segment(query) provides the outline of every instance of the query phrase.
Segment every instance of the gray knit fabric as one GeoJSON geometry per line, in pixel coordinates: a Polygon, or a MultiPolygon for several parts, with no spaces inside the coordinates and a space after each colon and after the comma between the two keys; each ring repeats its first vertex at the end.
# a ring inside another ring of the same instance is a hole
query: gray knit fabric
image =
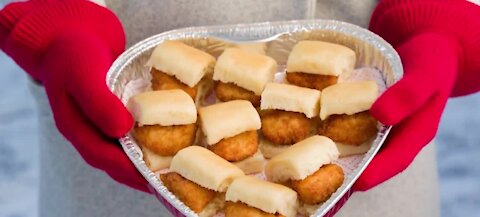
{"type": "MultiPolygon", "coordinates": [[[[32,92],[37,100],[39,111],[41,164],[40,169],[40,217],[101,217],[105,216],[124,217],[136,217],[171,216],[154,197],[131,189],[115,182],[102,172],[88,166],[71,146],[56,130],[44,91],[41,87],[32,84],[32,92]]],[[[131,1],[107,0],[107,6],[115,11],[125,27],[129,46],[151,35],[171,29],[190,26],[255,22],[311,18],[316,10],[316,17],[342,20],[366,26],[372,9],[376,3],[372,0],[318,0],[317,6],[313,0],[194,0],[149,0],[131,1]]],[[[434,146],[430,145],[420,153],[415,161],[404,173],[365,193],[356,193],[337,216],[368,216],[372,217],[407,216],[438,216],[437,178],[434,146]]]]}
{"type": "Polygon", "coordinates": [[[107,6],[117,13],[117,15],[123,24],[126,32],[127,32],[128,44],[131,45],[149,36],[173,29],[193,26],[214,25],[244,23],[286,20],[313,18],[315,9],[315,0],[152,0],[130,1],[106,0],[107,6]]]}
{"type": "Polygon", "coordinates": [[[368,26],[371,14],[378,1],[379,0],[319,0],[317,1],[315,17],[322,19],[332,19],[339,20],[355,24],[366,28],[368,26]]]}

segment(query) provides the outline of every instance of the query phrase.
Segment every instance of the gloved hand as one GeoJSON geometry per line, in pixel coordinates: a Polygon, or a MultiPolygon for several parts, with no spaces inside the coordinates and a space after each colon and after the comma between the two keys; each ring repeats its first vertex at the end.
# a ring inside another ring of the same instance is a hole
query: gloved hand
{"type": "Polygon", "coordinates": [[[139,173],[123,152],[116,139],[127,133],[133,125],[133,118],[117,97],[110,92],[106,85],[105,76],[111,64],[115,59],[125,48],[125,38],[122,26],[114,14],[109,10],[88,1],[80,0],[59,1],[55,0],[33,0],[28,2],[13,3],[5,7],[0,13],[0,48],[37,81],[41,82],[45,87],[57,127],[67,140],[69,140],[87,163],[94,167],[102,170],[117,181],[142,191],[149,192],[146,181],[139,173]]]}
{"type": "Polygon", "coordinates": [[[421,149],[432,140],[437,131],[440,118],[449,96],[459,96],[480,91],[480,7],[464,0],[383,0],[377,7],[372,16],[370,29],[392,44],[400,55],[404,68],[404,76],[401,80],[386,91],[374,104],[371,109],[371,114],[380,121],[385,124],[394,126],[384,146],[354,185],[353,189],[362,191],[367,190],[385,181],[406,169],[421,149]]]}

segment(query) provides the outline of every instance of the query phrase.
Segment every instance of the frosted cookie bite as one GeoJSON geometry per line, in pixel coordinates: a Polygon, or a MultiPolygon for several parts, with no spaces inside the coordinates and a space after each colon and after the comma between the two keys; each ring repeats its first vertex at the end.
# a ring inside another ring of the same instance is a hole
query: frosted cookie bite
{"type": "Polygon", "coordinates": [[[299,86],[321,90],[336,83],[340,74],[351,72],[354,68],[356,60],[356,55],[354,51],[349,48],[342,45],[327,42],[317,41],[299,41],[293,48],[287,60],[287,69],[286,78],[289,83],[299,86]]]}
{"type": "Polygon", "coordinates": [[[144,155],[144,159],[151,170],[154,171],[168,167],[172,156],[180,150],[193,144],[195,140],[197,127],[196,125],[197,117],[197,113],[195,105],[191,97],[182,90],[164,90],[160,91],[151,91],[142,93],[135,96],[130,99],[127,106],[136,122],[133,131],[133,135],[141,146],[144,155]]]}
{"type": "Polygon", "coordinates": [[[238,168],[232,164],[216,155],[210,151],[200,146],[192,146],[179,151],[173,158],[170,167],[171,172],[159,175],[161,180],[168,190],[174,194],[177,198],[201,217],[208,216],[212,216],[224,207],[224,194],[234,179],[244,176],[244,173],[238,168]]]}
{"type": "Polygon", "coordinates": [[[295,217],[297,212],[298,205],[296,192],[282,185],[260,180],[250,176],[244,176],[234,180],[226,192],[225,217],[243,217],[247,216],[266,217],[295,217]]]}
{"type": "Polygon", "coordinates": [[[262,94],[261,109],[262,128],[261,129],[262,135],[266,141],[262,143],[261,148],[262,152],[266,158],[270,158],[279,153],[289,146],[304,139],[310,135],[312,126],[312,118],[318,115],[319,109],[319,103],[321,92],[317,90],[295,86],[287,84],[269,83],[262,94]]]}
{"type": "Polygon", "coordinates": [[[215,81],[215,91],[217,98],[222,101],[241,100],[248,100],[257,108],[260,104],[261,94],[266,84],[273,80],[277,67],[277,63],[273,58],[254,52],[239,48],[227,48],[219,57],[214,70],[213,80],[215,81]]]}
{"type": "Polygon", "coordinates": [[[217,155],[239,166],[248,173],[253,172],[261,172],[263,165],[263,156],[257,154],[258,150],[258,138],[257,131],[261,126],[261,120],[256,110],[250,102],[245,100],[234,100],[228,102],[220,103],[200,108],[199,113],[202,131],[206,138],[206,146],[217,155]],[[248,161],[251,163],[245,164],[241,161],[248,161]],[[249,160],[255,160],[252,162],[249,160]]]}
{"type": "Polygon", "coordinates": [[[354,154],[363,153],[369,149],[370,145],[364,145],[364,143],[375,137],[378,131],[377,122],[369,113],[369,109],[378,97],[378,87],[375,81],[356,81],[336,84],[324,89],[321,96],[321,107],[320,114],[321,122],[318,129],[318,134],[326,136],[335,141],[341,150],[342,156],[354,154]]]}
{"type": "Polygon", "coordinates": [[[334,142],[327,137],[315,135],[293,145],[283,152],[270,160],[265,167],[265,174],[268,180],[273,182],[285,184],[296,191],[302,204],[300,211],[302,214],[311,215],[308,210],[316,210],[317,206],[329,199],[332,194],[341,186],[344,180],[344,176],[342,168],[332,163],[335,160],[339,157],[339,153],[334,142]]]}
{"type": "Polygon", "coordinates": [[[151,81],[153,90],[160,90],[181,89],[187,93],[195,100],[199,91],[199,83],[205,75],[213,73],[213,69],[215,64],[215,59],[212,55],[178,41],[165,41],[156,47],[147,63],[147,65],[152,67],[151,71],[152,79],[151,81]]]}

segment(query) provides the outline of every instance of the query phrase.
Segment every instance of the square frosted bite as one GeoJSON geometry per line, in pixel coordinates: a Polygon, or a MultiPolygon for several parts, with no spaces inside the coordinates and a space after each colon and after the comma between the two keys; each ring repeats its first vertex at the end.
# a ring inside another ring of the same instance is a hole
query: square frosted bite
{"type": "Polygon", "coordinates": [[[321,75],[325,75],[338,76],[343,73],[349,73],[354,69],[356,60],[356,55],[354,51],[345,46],[333,43],[318,41],[299,41],[293,48],[287,60],[287,72],[298,72],[321,75]]]}
{"type": "Polygon", "coordinates": [[[321,93],[319,90],[312,89],[286,84],[272,83],[268,83],[265,88],[262,94],[261,99],[261,109],[264,110],[269,109],[273,109],[289,111],[303,113],[309,118],[315,117],[319,112],[319,104],[321,93]]]}
{"type": "Polygon", "coordinates": [[[152,67],[169,75],[173,76],[183,83],[191,87],[193,87],[202,79],[205,74],[212,72],[215,64],[215,58],[206,52],[200,50],[189,46],[177,41],[166,41],[156,47],[147,63],[147,65],[152,67]]]}
{"type": "Polygon", "coordinates": [[[214,145],[222,139],[231,137],[247,131],[256,130],[261,129],[261,121],[258,112],[249,101],[243,100],[234,100],[228,102],[220,103],[201,108],[199,110],[199,115],[201,120],[201,124],[203,132],[206,136],[208,145],[214,145]]]}
{"type": "Polygon", "coordinates": [[[197,119],[197,114],[196,107],[191,97],[183,91],[178,89],[176,90],[150,91],[142,93],[130,98],[127,106],[132,115],[139,126],[148,125],[159,125],[163,126],[182,125],[195,123],[197,119]]]}
{"type": "Polygon", "coordinates": [[[273,80],[277,67],[277,63],[273,58],[260,54],[238,48],[227,48],[218,58],[214,71],[213,80],[220,81],[224,83],[233,83],[238,86],[253,92],[257,95],[260,95],[267,83],[273,80]]]}

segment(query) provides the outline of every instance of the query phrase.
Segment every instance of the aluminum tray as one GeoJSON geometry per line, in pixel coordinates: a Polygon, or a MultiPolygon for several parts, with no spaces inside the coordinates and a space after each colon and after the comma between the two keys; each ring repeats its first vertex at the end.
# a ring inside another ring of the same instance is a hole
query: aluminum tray
{"type": "MultiPolygon", "coordinates": [[[[391,46],[381,38],[370,31],[354,25],[342,22],[330,20],[303,20],[300,21],[273,22],[249,24],[186,28],[170,31],[153,36],[138,43],[126,51],[113,63],[106,77],[107,83],[112,92],[121,98],[126,84],[134,79],[149,77],[149,68],[145,64],[154,47],[165,40],[181,40],[188,44],[204,50],[215,56],[219,55],[225,47],[229,46],[233,43],[266,42],[266,54],[276,59],[280,66],[284,66],[289,52],[297,41],[306,39],[328,41],[344,45],[354,50],[357,54],[357,62],[356,67],[374,67],[381,71],[383,79],[388,88],[403,76],[403,70],[399,56],[391,46]]],[[[129,134],[120,139],[120,143],[128,156],[137,168],[158,193],[162,197],[161,201],[166,205],[175,216],[198,216],[168,191],[155,174],[147,167],[135,142],[129,134]]],[[[313,216],[331,216],[345,203],[351,193],[351,187],[356,180],[373,158],[385,140],[391,128],[387,126],[382,126],[370,149],[350,175],[346,175],[344,183],[316,212],[313,216]]]]}

